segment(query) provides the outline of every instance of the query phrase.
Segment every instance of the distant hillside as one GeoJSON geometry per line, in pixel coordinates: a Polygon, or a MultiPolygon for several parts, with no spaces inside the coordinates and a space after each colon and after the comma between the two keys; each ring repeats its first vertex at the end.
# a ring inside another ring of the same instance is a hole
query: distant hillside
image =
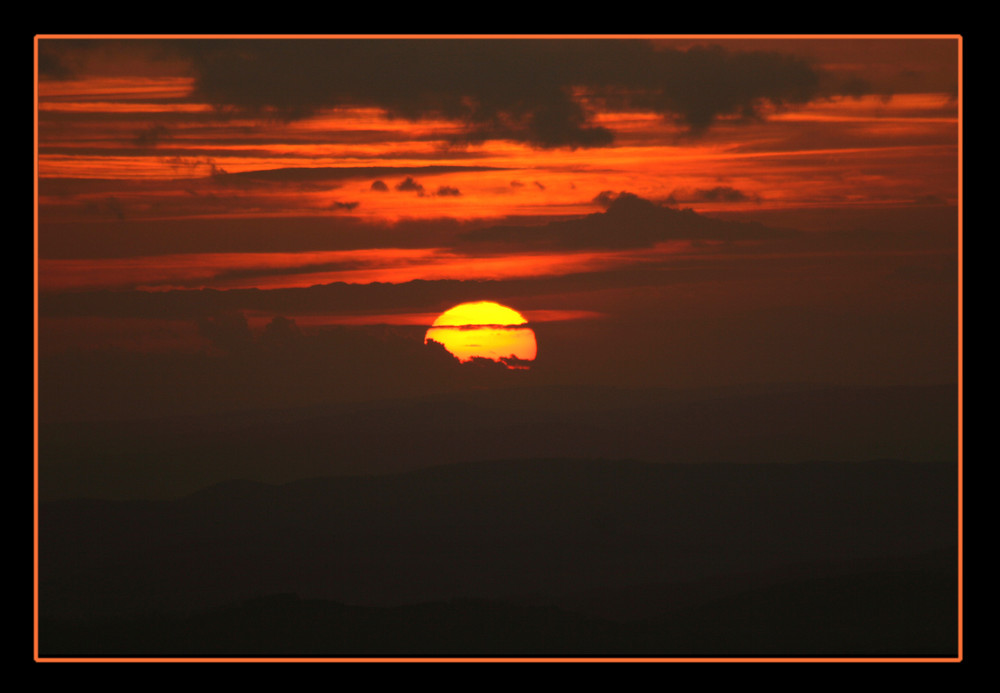
{"type": "Polygon", "coordinates": [[[952,596],[956,589],[955,574],[933,570],[866,573],[824,580],[804,580],[752,591],[669,616],[623,623],[583,616],[552,607],[526,606],[487,600],[442,601],[395,607],[359,607],[329,601],[300,599],[294,594],[276,595],[228,605],[186,616],[158,616],[42,621],[41,652],[43,656],[254,656],[343,657],[390,656],[616,656],[677,657],[766,656],[954,657],[957,653],[957,620],[952,596]]]}
{"type": "Polygon", "coordinates": [[[313,477],[348,474],[389,474],[442,464],[494,459],[583,458],[632,459],[652,462],[717,463],[797,462],[816,459],[855,461],[884,458],[930,461],[957,461],[957,386],[862,388],[740,388],[685,391],[572,387],[525,388],[357,404],[125,422],[41,423],[39,461],[42,498],[175,498],[212,484],[236,478],[278,483],[313,477]]]}
{"type": "Polygon", "coordinates": [[[694,465],[540,459],[525,461],[449,465],[397,475],[311,479],[278,486],[245,482],[224,483],[176,501],[61,501],[42,504],[40,511],[40,609],[46,618],[142,615],[149,612],[184,613],[273,593],[288,593],[357,605],[386,606],[455,599],[499,599],[529,605],[556,605],[597,616],[625,619],[651,618],[751,590],[802,579],[829,579],[866,572],[927,570],[927,565],[904,558],[937,550],[930,565],[936,572],[956,571],[957,471],[955,464],[898,462],[694,465]],[[646,601],[622,599],[632,589],[646,601]]]}

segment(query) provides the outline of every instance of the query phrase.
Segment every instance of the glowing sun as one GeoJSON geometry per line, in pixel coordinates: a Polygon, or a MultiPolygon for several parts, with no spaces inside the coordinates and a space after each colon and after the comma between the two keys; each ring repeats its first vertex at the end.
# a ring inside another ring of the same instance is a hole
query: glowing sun
{"type": "Polygon", "coordinates": [[[434,341],[443,345],[447,351],[464,363],[469,362],[476,358],[490,359],[513,369],[527,369],[538,353],[534,331],[526,326],[528,321],[518,312],[508,307],[490,301],[481,301],[460,304],[442,313],[434,322],[425,335],[425,342],[434,341]]]}

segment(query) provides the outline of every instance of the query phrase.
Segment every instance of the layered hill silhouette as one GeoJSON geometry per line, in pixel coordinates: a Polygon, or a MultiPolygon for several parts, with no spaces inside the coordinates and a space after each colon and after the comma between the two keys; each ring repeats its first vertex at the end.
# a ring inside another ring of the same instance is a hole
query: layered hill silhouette
{"type": "Polygon", "coordinates": [[[677,657],[764,656],[955,657],[957,629],[953,596],[956,590],[955,573],[943,570],[948,558],[932,554],[925,557],[938,566],[923,570],[880,571],[826,579],[799,580],[752,591],[656,617],[633,621],[617,621],[576,613],[552,606],[534,606],[494,600],[450,600],[391,607],[351,606],[327,600],[303,599],[294,594],[271,595],[184,615],[43,620],[43,650],[50,656],[309,656],[313,657],[446,656],[618,656],[677,657]]]}
{"type": "Polygon", "coordinates": [[[130,421],[40,422],[40,492],[42,498],[176,498],[212,484],[237,478],[278,484],[308,477],[397,473],[437,465],[489,459],[598,458],[691,463],[765,463],[828,459],[850,461],[886,458],[920,461],[955,461],[957,452],[957,386],[862,388],[785,387],[681,390],[593,387],[526,387],[373,402],[130,421]]]}
{"type": "Polygon", "coordinates": [[[662,464],[620,461],[539,460],[449,465],[393,475],[319,478],[280,485],[233,481],[172,501],[68,500],[41,504],[40,639],[43,654],[321,653],[326,655],[517,653],[773,654],[790,653],[937,655],[957,645],[957,469],[954,464],[889,461],[777,464],[662,464]],[[260,599],[277,594],[298,595],[283,599],[260,599]],[[631,590],[642,599],[622,599],[631,590]]]}

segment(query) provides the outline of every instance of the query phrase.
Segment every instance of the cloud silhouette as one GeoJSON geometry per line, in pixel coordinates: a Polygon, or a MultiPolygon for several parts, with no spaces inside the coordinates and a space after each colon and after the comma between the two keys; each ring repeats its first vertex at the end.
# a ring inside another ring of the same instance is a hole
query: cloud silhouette
{"type": "Polygon", "coordinates": [[[90,220],[67,223],[40,220],[39,257],[52,259],[113,258],[181,253],[270,252],[291,252],[372,248],[412,248],[449,246],[458,234],[484,223],[442,218],[406,220],[395,223],[364,222],[352,216],[321,214],[309,217],[289,218],[262,217],[254,218],[168,219],[160,221],[127,217],[112,224],[107,222],[112,210],[99,197],[86,203],[90,220]]]}
{"type": "Polygon", "coordinates": [[[605,208],[609,208],[617,196],[616,192],[609,190],[604,190],[593,198],[592,202],[596,203],[605,208]]]}
{"type": "Polygon", "coordinates": [[[138,132],[133,139],[135,146],[142,148],[154,147],[163,139],[171,136],[171,131],[165,126],[161,124],[156,124],[138,132]]]}
{"type": "Polygon", "coordinates": [[[248,113],[290,119],[306,117],[322,109],[345,105],[378,106],[390,116],[414,120],[439,116],[465,125],[458,139],[473,142],[504,138],[543,148],[608,146],[613,142],[613,132],[592,122],[591,106],[575,95],[582,88],[606,110],[649,110],[679,121],[692,135],[706,131],[720,116],[760,117],[763,104],[805,103],[820,96],[821,72],[801,57],[773,52],[728,50],[719,46],[696,46],[683,50],[640,40],[350,40],[313,41],[191,40],[176,47],[188,55],[196,74],[193,97],[214,104],[224,113],[248,113]]]}
{"type": "Polygon", "coordinates": [[[397,184],[394,188],[398,191],[414,191],[420,194],[424,193],[424,186],[417,182],[411,177],[408,176],[405,180],[397,184]]]}
{"type": "Polygon", "coordinates": [[[53,52],[49,48],[51,42],[42,42],[39,44],[38,63],[38,69],[39,77],[59,80],[72,79],[75,75],[74,70],[67,65],[63,57],[53,52]]]}
{"type": "Polygon", "coordinates": [[[553,222],[537,227],[499,225],[467,232],[461,238],[459,248],[465,242],[473,248],[488,248],[500,251],[512,251],[520,249],[545,250],[615,249],[650,247],[660,242],[671,240],[731,240],[773,238],[783,237],[790,232],[767,228],[759,224],[723,221],[700,215],[690,210],[671,209],[627,192],[602,191],[593,201],[606,207],[606,211],[571,220],[553,222]]]}
{"type": "Polygon", "coordinates": [[[459,189],[454,187],[448,186],[440,186],[435,194],[438,196],[461,196],[461,193],[459,189]]]}
{"type": "Polygon", "coordinates": [[[265,327],[259,339],[259,343],[262,348],[271,352],[286,353],[297,346],[301,341],[303,336],[294,319],[290,319],[283,316],[275,316],[265,327]]]}
{"type": "MultiPolygon", "coordinates": [[[[409,174],[434,175],[446,173],[499,170],[493,167],[479,166],[463,166],[434,165],[420,167],[293,167],[245,171],[229,173],[216,171],[212,180],[219,184],[239,184],[243,182],[293,183],[318,183],[370,177],[374,175],[409,174]]],[[[372,189],[381,190],[376,184],[384,182],[377,180],[372,185],[372,189]]],[[[412,181],[412,176],[406,179],[412,181]]]]}
{"type": "Polygon", "coordinates": [[[338,211],[351,211],[358,207],[360,203],[356,201],[349,202],[333,201],[329,207],[331,210],[338,211]]]}
{"type": "Polygon", "coordinates": [[[124,206],[118,198],[114,196],[109,196],[102,201],[92,201],[85,204],[84,208],[86,211],[101,217],[112,217],[120,221],[124,221],[126,217],[124,206]]]}
{"type": "Polygon", "coordinates": [[[223,312],[197,321],[197,328],[200,335],[208,339],[216,346],[226,351],[239,352],[250,348],[253,344],[253,336],[245,316],[242,312],[223,312]]]}
{"type": "Polygon", "coordinates": [[[513,355],[502,357],[498,360],[510,369],[528,369],[533,365],[534,361],[530,360],[521,359],[513,355]]]}
{"type": "MultiPolygon", "coordinates": [[[[955,219],[939,221],[940,228],[901,233],[895,227],[814,233],[770,228],[759,224],[727,222],[684,211],[665,208],[627,194],[610,212],[591,215],[585,224],[520,227],[492,227],[502,240],[493,242],[502,249],[536,250],[541,246],[626,243],[652,242],[667,235],[738,242],[722,244],[727,256],[741,255],[724,263],[708,254],[701,262],[691,257],[679,265],[672,255],[657,263],[649,256],[636,264],[594,268],[569,274],[498,280],[478,279],[415,280],[398,283],[355,284],[340,282],[298,288],[146,291],[141,290],[50,292],[39,293],[39,318],[96,317],[195,321],[210,316],[239,312],[292,316],[344,313],[438,312],[463,302],[491,300],[532,311],[532,297],[640,289],[696,281],[725,282],[752,264],[745,261],[759,255],[766,258],[785,253],[792,264],[804,253],[841,259],[904,250],[899,263],[914,263],[913,258],[945,258],[939,266],[957,267],[954,251],[955,219]],[[630,238],[629,231],[638,222],[642,233],[630,238]],[[632,200],[634,209],[619,207],[632,200]],[[756,241],[744,245],[739,240],[756,241]]],[[[228,271],[225,276],[246,276],[347,269],[359,266],[351,262],[278,268],[263,267],[228,271]]],[[[483,252],[484,241],[464,247],[471,254],[483,252]]],[[[773,266],[769,260],[750,271],[769,271],[773,266]]],[[[330,232],[318,225],[317,238],[330,232]]],[[[933,274],[920,269],[909,276],[933,274]]]]}
{"type": "Polygon", "coordinates": [[[375,191],[384,192],[388,191],[388,187],[384,181],[380,180],[376,180],[371,184],[370,189],[375,191]]]}

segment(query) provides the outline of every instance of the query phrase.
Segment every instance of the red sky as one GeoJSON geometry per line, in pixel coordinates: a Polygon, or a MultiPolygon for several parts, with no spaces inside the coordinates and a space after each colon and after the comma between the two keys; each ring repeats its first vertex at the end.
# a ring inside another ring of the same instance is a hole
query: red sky
{"type": "MultiPolygon", "coordinates": [[[[233,316],[258,340],[273,317],[291,318],[305,339],[332,325],[413,327],[461,300],[500,300],[553,330],[539,330],[539,362],[531,377],[665,385],[734,382],[947,382],[956,371],[960,92],[957,38],[932,39],[322,40],[65,39],[38,38],[38,216],[41,353],[69,374],[68,353],[93,357],[110,349],[151,359],[186,353],[224,359],[228,348],[208,326],[233,316]]],[[[79,382],[102,381],[96,369],[79,382]]],[[[112,369],[104,381],[125,377],[112,369]]]]}

